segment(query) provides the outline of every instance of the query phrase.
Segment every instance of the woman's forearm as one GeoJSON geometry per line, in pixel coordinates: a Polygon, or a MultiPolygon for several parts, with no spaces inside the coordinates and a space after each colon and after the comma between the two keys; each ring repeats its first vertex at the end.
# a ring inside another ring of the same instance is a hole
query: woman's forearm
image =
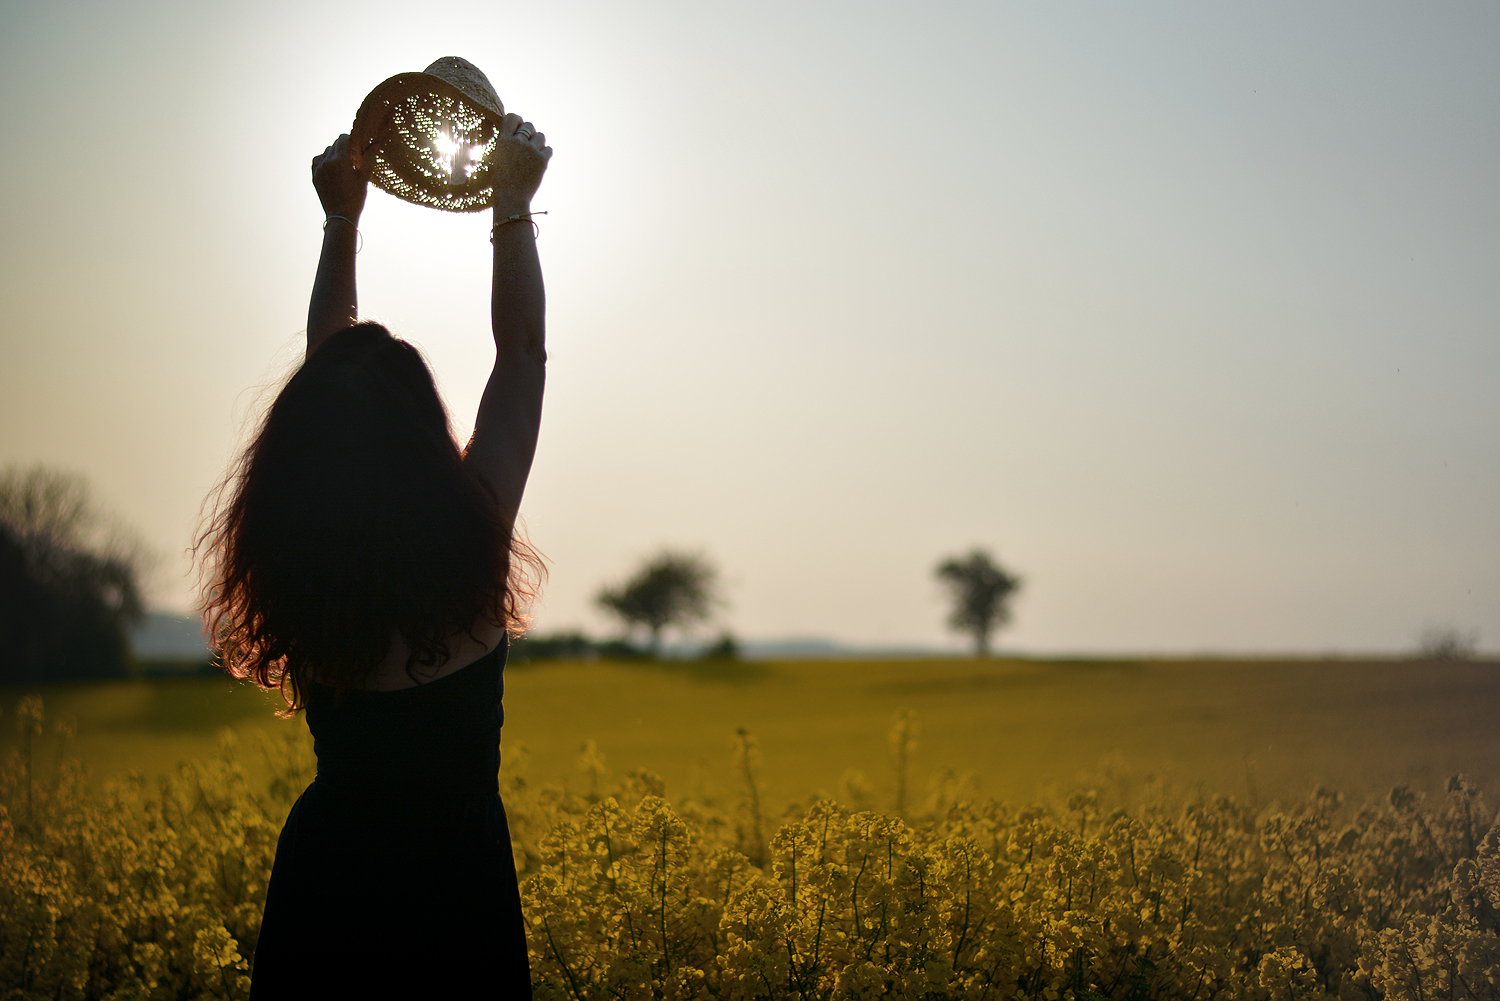
{"type": "MultiPolygon", "coordinates": [[[[482,397],[466,459],[491,486],[505,521],[513,524],[529,474],[539,432],[545,380],[545,291],[532,226],[524,220],[504,224],[493,230],[492,328],[496,349],[494,366],[482,397]]],[[[526,211],[525,206],[496,204],[495,222],[500,223],[513,213],[526,211]]]]}
{"type": "Polygon", "coordinates": [[[506,222],[512,215],[530,212],[525,204],[502,205],[497,203],[494,213],[491,320],[498,364],[522,357],[538,363],[545,363],[545,291],[532,223],[524,219],[506,222]]]}
{"type": "Polygon", "coordinates": [[[328,336],[357,322],[358,311],[355,258],[358,237],[356,226],[340,218],[330,218],[325,225],[322,249],[310,300],[307,322],[307,356],[311,355],[328,336]]]}
{"type": "Polygon", "coordinates": [[[355,257],[359,237],[357,228],[367,193],[368,176],[354,167],[349,148],[349,135],[343,134],[312,162],[312,179],[325,215],[323,242],[308,312],[306,356],[310,356],[329,335],[354,324],[357,320],[355,257]]]}

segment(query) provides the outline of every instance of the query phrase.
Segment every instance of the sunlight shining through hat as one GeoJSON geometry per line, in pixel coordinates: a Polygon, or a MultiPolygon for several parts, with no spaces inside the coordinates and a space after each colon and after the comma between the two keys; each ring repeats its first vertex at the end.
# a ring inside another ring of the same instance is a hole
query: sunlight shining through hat
{"type": "Polygon", "coordinates": [[[437,60],[420,73],[403,73],[385,80],[368,95],[358,111],[351,132],[351,149],[368,164],[371,182],[392,195],[417,204],[457,212],[480,211],[492,205],[494,180],[489,155],[495,147],[504,113],[503,105],[484,73],[464,59],[449,56],[437,60]]]}

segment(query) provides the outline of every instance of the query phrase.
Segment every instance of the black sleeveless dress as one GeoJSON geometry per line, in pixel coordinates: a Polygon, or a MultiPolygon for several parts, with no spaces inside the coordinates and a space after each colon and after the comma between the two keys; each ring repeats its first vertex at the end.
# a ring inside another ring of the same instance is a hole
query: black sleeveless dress
{"type": "Polygon", "coordinates": [[[531,998],[531,988],[523,921],[507,823],[497,786],[505,643],[494,652],[453,673],[411,689],[351,692],[338,704],[330,687],[311,686],[306,712],[318,760],[317,776],[294,804],[279,839],[252,970],[252,1001],[308,997],[446,997],[531,998]]]}

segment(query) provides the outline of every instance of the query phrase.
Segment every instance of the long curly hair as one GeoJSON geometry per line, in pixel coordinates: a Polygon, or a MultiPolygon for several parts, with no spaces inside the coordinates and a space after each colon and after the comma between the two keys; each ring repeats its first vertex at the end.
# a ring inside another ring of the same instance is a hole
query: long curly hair
{"type": "Polygon", "coordinates": [[[360,323],[331,335],[280,390],[253,439],[216,492],[196,546],[204,587],[204,618],[224,671],[282,693],[288,717],[303,708],[313,673],[344,696],[385,659],[396,634],[411,648],[406,673],[449,659],[448,638],[486,620],[518,636],[544,570],[536,553],[514,534],[486,484],[466,465],[430,372],[418,351],[377,323],[360,323]]]}

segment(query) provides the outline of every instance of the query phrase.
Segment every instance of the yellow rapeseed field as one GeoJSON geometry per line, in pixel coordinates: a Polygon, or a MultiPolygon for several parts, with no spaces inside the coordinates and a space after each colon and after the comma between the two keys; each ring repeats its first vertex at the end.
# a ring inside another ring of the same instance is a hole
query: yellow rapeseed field
{"type": "MultiPolygon", "coordinates": [[[[654,754],[679,771],[712,746],[705,720],[659,715],[715,705],[717,721],[782,722],[783,765],[815,780],[837,749],[884,759],[886,786],[846,769],[832,793],[776,797],[762,779],[772,763],[748,728],[736,730],[725,769],[674,795],[654,770],[611,762],[592,739],[568,753],[540,740],[535,756],[513,750],[500,773],[522,882],[535,991],[543,999],[935,999],[1323,1001],[1500,1000],[1500,829],[1474,780],[1454,774],[1431,795],[1404,782],[1359,807],[1325,786],[1283,803],[1259,804],[1253,776],[1239,798],[1207,790],[1248,720],[1215,716],[1204,694],[1238,698],[1243,717],[1259,711],[1313,768],[1358,745],[1341,725],[1391,724],[1368,733],[1363,780],[1374,781],[1402,747],[1419,769],[1465,754],[1486,758],[1488,717],[1456,703],[1492,694],[1487,665],[1366,665],[1343,713],[1323,708],[1333,739],[1295,733],[1313,713],[1203,665],[1118,665],[1071,675],[1063,665],[946,665],[915,676],[911,665],[815,665],[708,676],[689,668],[549,667],[514,673],[514,704],[551,708],[563,742],[592,725],[632,755],[654,754]],[[1021,760],[1056,767],[1131,729],[1088,730],[1132,708],[1143,710],[1134,750],[1168,755],[1193,778],[1174,785],[1107,760],[1093,778],[1043,789],[1039,805],[1001,802],[946,768],[918,789],[924,710],[945,726],[932,745],[971,740],[987,782],[1018,781],[1005,756],[1024,735],[1053,747],[1021,760]],[[859,734],[870,718],[844,720],[828,699],[841,691],[873,713],[900,699],[873,751],[859,734]],[[568,774],[570,788],[529,775],[535,760],[568,774]],[[1187,753],[1211,731],[1219,734],[1195,769],[1187,753]],[[589,682],[615,686],[611,700],[577,694],[589,682]],[[1081,712],[1058,693],[1094,691],[1081,712]],[[1436,753],[1419,742],[1448,724],[1436,753]]],[[[9,706],[18,737],[0,772],[0,996],[18,999],[245,998],[277,830],[313,768],[306,741],[292,725],[257,736],[252,750],[224,726],[211,747],[153,783],[135,772],[94,784],[67,754],[75,726],[32,694],[9,706]],[[266,781],[251,782],[244,763],[254,759],[266,781]]],[[[192,685],[147,696],[134,716],[170,733],[168,705],[191,705],[192,685]]],[[[116,747],[141,747],[146,729],[116,726],[116,747]]],[[[72,690],[77,709],[100,691],[72,690]]],[[[1303,664],[1303,694],[1319,687],[1303,664]]]]}
{"type": "MultiPolygon", "coordinates": [[[[893,808],[896,780],[886,737],[894,713],[909,709],[919,727],[907,772],[908,798],[917,803],[933,784],[957,784],[979,795],[1021,804],[1108,771],[1119,784],[1164,777],[1181,789],[1226,794],[1255,805],[1300,799],[1320,784],[1340,790],[1351,803],[1382,796],[1398,783],[1436,794],[1451,774],[1466,773],[1482,790],[1500,790],[1500,663],[1466,662],[1214,660],[1112,661],[824,661],[729,664],[542,663],[508,668],[504,754],[535,782],[579,783],[576,760],[583,742],[592,740],[618,774],[645,767],[664,777],[671,794],[722,792],[734,786],[730,748],[741,727],[759,739],[770,813],[820,792],[832,795],[865,786],[873,806],[893,808]]],[[[98,780],[134,769],[149,777],[169,773],[180,759],[212,754],[220,727],[230,727],[251,747],[257,731],[306,733],[304,722],[274,720],[275,699],[220,677],[112,683],[0,691],[0,756],[15,745],[15,728],[6,722],[22,694],[40,694],[51,717],[72,717],[78,732],[70,748],[98,780]]],[[[253,784],[266,779],[263,762],[247,754],[244,763],[253,784]]]]}

